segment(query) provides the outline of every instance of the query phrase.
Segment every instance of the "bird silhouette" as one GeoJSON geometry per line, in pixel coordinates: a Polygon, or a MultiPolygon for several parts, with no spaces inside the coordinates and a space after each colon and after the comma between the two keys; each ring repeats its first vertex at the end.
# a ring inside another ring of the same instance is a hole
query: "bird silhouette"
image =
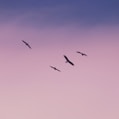
{"type": "Polygon", "coordinates": [[[73,67],[74,65],[75,64],[71,62],[65,54],[64,57],[66,59],[66,63],[68,63],[72,65],[73,67]]]}
{"type": "Polygon", "coordinates": [[[57,71],[61,72],[62,71],[56,68],[57,67],[50,66],[51,68],[57,71]]]}
{"type": "Polygon", "coordinates": [[[77,51],[77,53],[81,54],[83,56],[87,56],[87,54],[77,51]]]}
{"type": "Polygon", "coordinates": [[[26,41],[22,40],[22,41],[28,48],[33,49],[31,47],[26,41]]]}

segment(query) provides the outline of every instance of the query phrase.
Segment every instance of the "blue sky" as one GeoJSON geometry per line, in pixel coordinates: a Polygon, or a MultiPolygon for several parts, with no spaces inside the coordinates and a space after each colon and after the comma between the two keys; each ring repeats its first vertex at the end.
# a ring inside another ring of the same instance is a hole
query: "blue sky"
{"type": "Polygon", "coordinates": [[[2,21],[7,21],[9,17],[9,20],[15,19],[15,17],[20,15],[24,15],[28,13],[29,13],[33,14],[31,15],[22,21],[28,24],[35,24],[40,22],[47,25],[50,24],[58,25],[63,25],[67,23],[71,24],[72,23],[76,23],[76,24],[80,23],[82,25],[87,25],[106,24],[118,24],[119,22],[119,9],[118,4],[119,6],[119,1],[117,0],[22,0],[16,1],[18,0],[4,0],[6,1],[1,0],[0,3],[1,12],[0,19],[2,21]]]}
{"type": "MultiPolygon", "coordinates": [[[[42,38],[44,42],[44,37],[48,37],[45,35],[49,33],[49,37],[54,37],[54,33],[58,35],[56,36],[63,40],[56,40],[56,38],[54,38],[53,42],[63,42],[69,40],[73,42],[75,38],[73,37],[79,37],[77,40],[81,39],[80,37],[84,36],[87,35],[92,34],[91,37],[93,37],[93,31],[96,31],[96,33],[101,33],[101,34],[108,29],[110,33],[113,32],[118,31],[119,15],[119,1],[117,0],[18,0],[20,1],[14,0],[4,0],[0,1],[0,23],[2,31],[8,32],[9,30],[13,32],[14,33],[10,33],[13,34],[17,31],[17,33],[21,40],[21,37],[25,37],[24,35],[29,31],[29,29],[38,29],[39,31],[38,30],[36,37],[39,33],[42,38]],[[67,38],[60,38],[61,35],[66,36],[63,34],[70,34],[67,38]],[[11,26],[13,30],[14,29],[13,31],[11,30],[11,26]],[[98,30],[94,29],[98,28],[98,30]],[[20,34],[23,33],[22,35],[20,34]]],[[[84,39],[84,37],[82,41],[87,41],[91,42],[93,38],[89,39],[84,39]]],[[[32,38],[37,41],[39,40],[34,38],[32,38]]],[[[46,38],[46,42],[48,42],[48,39],[46,38]]],[[[97,39],[95,37],[93,41],[97,39]]],[[[107,31],[106,34],[109,34],[107,31]]],[[[104,40],[108,40],[108,37],[107,39],[104,40]]],[[[50,38],[49,43],[51,40],[50,38]]]]}

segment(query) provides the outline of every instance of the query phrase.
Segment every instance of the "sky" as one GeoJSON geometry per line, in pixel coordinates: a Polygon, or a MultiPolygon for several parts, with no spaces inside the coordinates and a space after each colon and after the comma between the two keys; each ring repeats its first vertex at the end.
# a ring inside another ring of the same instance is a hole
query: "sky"
{"type": "Polygon", "coordinates": [[[71,118],[80,119],[119,119],[119,101],[118,103],[119,97],[118,93],[119,91],[119,67],[118,63],[119,59],[119,32],[119,13],[118,0],[42,0],[22,0],[18,1],[14,0],[1,0],[0,3],[0,75],[0,119],[40,119],[38,118],[46,119],[73,119],[71,118]],[[76,65],[72,66],[65,62],[63,55],[65,55],[76,65]],[[23,39],[31,45],[32,49],[29,49],[22,41],[23,39]],[[80,51],[85,53],[89,56],[86,57],[76,53],[76,51],[80,51]],[[58,72],[50,68],[51,65],[56,67],[62,71],[58,72]]]}

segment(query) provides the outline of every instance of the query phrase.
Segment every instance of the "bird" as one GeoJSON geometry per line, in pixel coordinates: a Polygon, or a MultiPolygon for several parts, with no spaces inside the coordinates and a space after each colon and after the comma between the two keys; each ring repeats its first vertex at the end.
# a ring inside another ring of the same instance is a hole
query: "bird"
{"type": "Polygon", "coordinates": [[[87,56],[87,54],[77,51],[77,53],[81,54],[83,56],[87,56]]]}
{"type": "Polygon", "coordinates": [[[29,49],[33,49],[31,47],[26,41],[22,40],[22,41],[25,45],[29,47],[29,49]]]}
{"type": "Polygon", "coordinates": [[[57,71],[61,72],[62,71],[56,68],[57,67],[50,66],[51,68],[57,71]]]}
{"type": "Polygon", "coordinates": [[[75,64],[71,62],[65,54],[64,57],[66,59],[66,63],[68,63],[72,65],[73,67],[74,65],[75,64]]]}

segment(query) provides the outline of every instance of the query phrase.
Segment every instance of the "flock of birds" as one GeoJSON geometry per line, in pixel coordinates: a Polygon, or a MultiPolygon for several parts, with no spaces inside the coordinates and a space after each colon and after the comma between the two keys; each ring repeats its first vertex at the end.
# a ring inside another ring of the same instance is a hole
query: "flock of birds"
{"type": "MultiPolygon", "coordinates": [[[[74,66],[74,63],[71,61],[69,59],[65,54],[64,57],[66,61],[66,63],[68,63],[73,66],[74,66]]],[[[33,49],[31,47],[26,41],[22,40],[22,41],[29,49],[33,49]]],[[[51,68],[59,72],[60,72],[62,71],[53,66],[50,66],[51,68]]],[[[86,56],[88,55],[79,51],[75,52],[78,53],[82,55],[82,56],[86,56]]]]}

